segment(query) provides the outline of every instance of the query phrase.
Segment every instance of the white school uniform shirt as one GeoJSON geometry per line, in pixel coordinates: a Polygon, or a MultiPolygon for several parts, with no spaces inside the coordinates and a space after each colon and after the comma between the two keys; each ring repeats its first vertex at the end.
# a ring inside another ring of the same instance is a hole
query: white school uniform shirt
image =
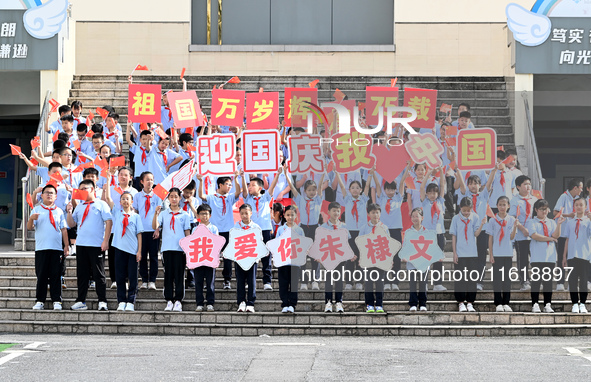
{"type": "MultiPolygon", "coordinates": [[[[540,242],[532,239],[530,242],[530,263],[549,262],[555,263],[557,259],[556,245],[555,242],[540,242]]],[[[537,217],[534,218],[528,221],[526,227],[530,235],[530,237],[537,233],[539,235],[545,236],[542,223],[537,217]]],[[[546,218],[544,221],[548,228],[548,236],[552,236],[557,227],[556,221],[546,218]]]]}
{"type": "Polygon", "coordinates": [[[117,140],[121,146],[123,142],[123,136],[121,131],[115,128],[113,132],[109,132],[107,128],[105,131],[104,129],[103,134],[105,138],[105,144],[107,144],[112,150],[112,152],[116,152],[115,151],[117,140]]]}
{"type": "Polygon", "coordinates": [[[90,205],[89,213],[84,221],[82,221],[87,205],[83,203],[79,203],[72,214],[73,219],[77,226],[77,236],[76,245],[81,246],[96,247],[100,247],[104,239],[105,227],[106,222],[113,219],[110,209],[107,203],[101,200],[96,199],[90,205]]]}
{"type": "Polygon", "coordinates": [[[62,171],[62,174],[67,174],[68,176],[65,180],[64,178],[64,183],[67,184],[73,188],[78,188],[79,183],[83,180],[82,172],[74,172],[72,171],[76,168],[74,167],[73,167],[69,169],[64,168],[62,171]]]}
{"type": "Polygon", "coordinates": [[[157,207],[162,205],[162,200],[153,192],[146,194],[143,190],[136,194],[133,199],[133,207],[138,213],[142,221],[144,232],[154,232],[154,229],[152,227],[153,216],[157,207]],[[149,199],[149,206],[146,210],[146,200],[149,199]]]}
{"type": "MultiPolygon", "coordinates": [[[[112,211],[113,213],[117,211],[121,211],[122,209],[120,202],[122,193],[120,194],[116,191],[115,190],[115,186],[110,186],[110,194],[114,204],[112,211]]],[[[125,190],[122,191],[127,192],[129,192],[132,196],[134,199],[138,191],[134,188],[130,186],[125,190]]]]}
{"type": "Polygon", "coordinates": [[[513,257],[513,242],[510,238],[514,226],[516,221],[515,217],[508,214],[505,219],[501,219],[498,215],[495,215],[496,219],[490,219],[488,223],[488,233],[493,236],[493,257],[513,257]],[[500,236],[501,232],[501,224],[506,224],[503,228],[504,235],[502,241],[500,236]]]}
{"type": "MultiPolygon", "coordinates": [[[[358,170],[352,171],[345,174],[339,174],[345,186],[345,190],[349,190],[350,184],[354,181],[358,181],[363,185],[362,181],[361,172],[358,170]]],[[[342,193],[342,189],[337,182],[336,192],[335,190],[336,196],[336,200],[341,206],[345,205],[345,197],[342,193]]]]}
{"type": "MultiPolygon", "coordinates": [[[[190,203],[186,201],[187,200],[183,197],[182,197],[180,202],[180,206],[183,211],[187,212],[191,218],[191,223],[197,223],[197,218],[193,213],[193,212],[190,207],[190,203]]],[[[200,199],[197,197],[193,197],[193,201],[191,203],[194,207],[196,211],[200,204],[200,199]]]]}
{"type": "Polygon", "coordinates": [[[310,199],[304,194],[301,194],[294,198],[294,202],[296,203],[298,209],[298,213],[300,218],[300,224],[305,225],[317,225],[319,219],[320,211],[322,204],[322,200],[321,196],[317,195],[314,198],[310,199]],[[309,216],[308,214],[308,210],[306,209],[306,205],[309,205],[309,216]]]}
{"type": "Polygon", "coordinates": [[[353,231],[359,231],[363,226],[367,224],[367,205],[369,198],[366,194],[361,194],[356,200],[349,194],[344,197],[345,205],[345,219],[346,225],[348,230],[353,231]],[[355,217],[353,214],[353,209],[356,203],[357,214],[355,217]]]}
{"type": "MultiPolygon", "coordinates": [[[[219,235],[219,231],[218,231],[217,227],[210,222],[206,227],[207,228],[211,231],[210,232],[216,235],[219,235]]],[[[196,228],[193,228],[191,233],[192,233],[196,230],[198,226],[194,227],[196,228]]],[[[198,224],[201,225],[201,224],[202,223],[198,224]]]]}
{"type": "Polygon", "coordinates": [[[489,204],[490,204],[491,208],[496,208],[498,198],[502,196],[508,197],[510,202],[513,196],[512,189],[512,185],[514,185],[514,180],[513,173],[505,170],[503,171],[497,170],[491,188],[489,204]],[[504,185],[505,186],[501,185],[501,175],[503,175],[505,180],[504,185]]]}
{"type": "MultiPolygon", "coordinates": [[[[303,230],[298,224],[294,224],[294,225],[291,229],[292,234],[294,233],[301,236],[305,237],[304,231],[303,230]]],[[[288,223],[285,223],[278,228],[277,232],[276,237],[279,237],[283,232],[289,228],[287,224],[288,223]]]]}
{"type": "Polygon", "coordinates": [[[229,193],[225,195],[220,195],[216,192],[215,194],[207,195],[206,199],[207,203],[212,209],[212,214],[210,220],[217,227],[220,232],[228,232],[234,225],[233,206],[236,201],[235,193],[229,193]],[[224,204],[223,200],[225,200],[225,204],[226,208],[224,213],[223,208],[224,204]]]}
{"type": "MultiPolygon", "coordinates": [[[[560,211],[563,207],[563,214],[569,214],[574,212],[574,199],[569,191],[565,191],[559,198],[554,208],[554,211],[560,211]]],[[[561,237],[566,237],[563,231],[561,231],[561,237]]],[[[567,222],[572,218],[566,218],[567,222]]]]}
{"type": "Polygon", "coordinates": [[[351,239],[351,235],[348,229],[347,228],[345,223],[339,220],[337,223],[338,224],[334,224],[329,220],[326,222],[319,226],[327,229],[337,230],[338,229],[347,229],[348,239],[351,239]]]}
{"type": "MultiPolygon", "coordinates": [[[[170,107],[164,106],[165,105],[161,106],[161,122],[163,126],[163,130],[165,131],[169,129],[173,128],[174,123],[174,119],[171,112],[170,107]]],[[[155,135],[159,137],[157,134],[155,135]]]]}
{"type": "MultiPolygon", "coordinates": [[[[423,181],[417,181],[416,176],[412,178],[416,189],[407,189],[407,194],[411,197],[412,201],[412,205],[413,209],[417,208],[422,206],[422,202],[420,198],[420,189],[423,181]]],[[[439,185],[439,179],[435,177],[431,177],[428,181],[427,186],[432,183],[439,185]]],[[[425,181],[425,178],[422,179],[425,181]]]]}
{"type": "Polygon", "coordinates": [[[149,166],[149,171],[153,173],[154,177],[154,184],[159,184],[167,177],[169,173],[166,169],[166,166],[174,161],[179,155],[175,152],[167,148],[167,149],[161,152],[155,145],[151,150],[148,158],[149,166]],[[160,153],[165,153],[167,161],[164,164],[164,156],[160,153]]]}
{"type": "MultiPolygon", "coordinates": [[[[510,209],[508,213],[518,219],[519,223],[525,227],[532,218],[533,208],[534,203],[537,201],[537,198],[531,195],[527,195],[526,197],[523,197],[518,194],[512,199],[510,209]],[[516,216],[517,210],[519,206],[520,212],[519,216],[516,216]],[[529,214],[527,214],[527,203],[530,207],[529,210],[529,214]]],[[[515,238],[515,241],[519,241],[530,240],[530,238],[525,236],[518,228],[515,238]]]]}
{"type": "Polygon", "coordinates": [[[251,228],[256,228],[260,229],[262,228],[251,219],[251,221],[248,225],[244,224],[241,220],[235,223],[236,224],[232,227],[236,229],[241,229],[245,230],[251,228]]]}
{"type": "Polygon", "coordinates": [[[261,227],[262,231],[268,230],[272,230],[271,217],[271,211],[270,204],[271,198],[270,193],[266,192],[261,195],[255,197],[249,194],[244,201],[244,203],[249,204],[252,209],[252,215],[251,220],[261,227]],[[256,198],[258,198],[258,211],[256,205],[256,198]]]}
{"type": "Polygon", "coordinates": [[[55,131],[63,132],[61,121],[59,119],[55,121],[49,126],[49,130],[48,134],[52,135],[52,136],[57,132],[55,131]]]}
{"type": "MultiPolygon", "coordinates": [[[[282,172],[279,176],[277,183],[274,189],[273,196],[274,201],[284,189],[288,187],[287,179],[286,178],[284,173],[282,172]]],[[[275,173],[271,173],[273,174],[269,174],[266,178],[269,185],[270,186],[274,179],[277,174],[275,173]]],[[[285,198],[289,197],[288,193],[284,195],[284,199],[285,198]]]]}
{"type": "Polygon", "coordinates": [[[471,212],[468,218],[464,217],[461,213],[453,217],[452,220],[449,233],[456,236],[456,253],[459,258],[473,258],[478,256],[475,234],[480,225],[480,220],[478,215],[473,212],[471,212]]]}
{"type": "Polygon", "coordinates": [[[359,236],[367,235],[372,233],[374,230],[374,228],[380,228],[385,231],[388,236],[389,236],[389,230],[388,228],[383,222],[379,221],[378,222],[375,226],[370,222],[372,221],[368,221],[364,226],[362,226],[359,232],[359,236]]]}
{"type": "MultiPolygon", "coordinates": [[[[472,211],[478,215],[479,217],[483,217],[487,216],[486,214],[489,197],[489,191],[485,188],[477,194],[472,194],[468,188],[466,188],[466,193],[462,194],[458,189],[459,194],[458,201],[458,207],[461,201],[464,197],[468,197],[474,202],[473,196],[476,196],[476,202],[473,206],[472,211]]],[[[483,231],[486,231],[488,222],[483,227],[483,231]]]]}
{"type": "Polygon", "coordinates": [[[49,207],[39,204],[32,209],[31,214],[39,214],[38,219],[34,221],[35,233],[35,251],[48,250],[57,250],[61,251],[63,243],[61,229],[68,228],[65,217],[64,212],[58,207],[55,204],[49,207]],[[51,224],[50,213],[49,209],[51,209],[55,223],[55,227],[51,224]]]}
{"type": "Polygon", "coordinates": [[[591,256],[591,221],[585,216],[582,218],[574,218],[564,222],[561,228],[561,232],[564,231],[565,236],[568,240],[567,259],[569,260],[575,258],[583,259],[589,261],[591,256]],[[580,223],[577,231],[577,221],[580,223]]]}
{"type": "Polygon", "coordinates": [[[425,199],[420,206],[422,207],[424,216],[423,225],[427,230],[431,230],[436,231],[437,234],[441,234],[445,233],[444,221],[445,209],[445,203],[443,198],[439,197],[434,201],[432,203],[426,196],[425,199]],[[439,212],[431,215],[432,207],[435,202],[438,206],[439,212]]]}
{"type": "Polygon", "coordinates": [[[128,224],[126,228],[125,234],[123,234],[123,222],[125,215],[121,209],[113,213],[113,237],[112,246],[124,252],[134,255],[138,252],[138,240],[137,235],[142,233],[144,231],[142,221],[139,215],[132,210],[128,217],[128,224]]]}
{"type": "Polygon", "coordinates": [[[161,252],[170,251],[183,251],[179,243],[180,239],[185,238],[185,230],[190,230],[190,216],[181,209],[174,216],[174,228],[172,225],[173,212],[169,209],[165,209],[158,215],[157,220],[162,230],[161,236],[162,240],[161,252]]]}
{"type": "Polygon", "coordinates": [[[134,144],[129,150],[134,156],[135,172],[134,170],[135,178],[138,178],[143,172],[150,171],[149,168],[150,153],[146,149],[141,146],[134,144]],[[146,153],[146,158],[145,163],[142,163],[142,154],[145,149],[146,153]]]}
{"type": "Polygon", "coordinates": [[[381,194],[377,200],[377,204],[382,208],[381,217],[381,221],[390,229],[403,229],[402,223],[401,204],[402,206],[403,199],[397,190],[394,196],[390,199],[383,190],[381,194]],[[387,212],[386,207],[389,203],[390,207],[389,213],[387,212]]]}
{"type": "MultiPolygon", "coordinates": [[[[67,191],[66,187],[61,182],[57,187],[57,194],[55,199],[54,204],[64,212],[68,203],[72,200],[71,193],[67,191]]],[[[42,198],[41,197],[41,193],[38,193],[36,199],[37,202],[41,203],[42,198]]],[[[41,186],[44,187],[45,185],[41,186]]]]}
{"type": "MultiPolygon", "coordinates": [[[[207,195],[215,194],[217,190],[217,177],[211,176],[212,175],[208,175],[202,177],[204,183],[203,188],[204,193],[207,195]]],[[[197,189],[198,191],[201,181],[202,180],[197,179],[197,174],[196,174],[193,179],[195,181],[197,189]]]]}

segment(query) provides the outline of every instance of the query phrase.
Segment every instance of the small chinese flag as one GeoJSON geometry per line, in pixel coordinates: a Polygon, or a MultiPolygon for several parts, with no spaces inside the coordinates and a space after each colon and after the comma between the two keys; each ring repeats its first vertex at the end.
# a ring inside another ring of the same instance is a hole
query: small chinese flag
{"type": "Polygon", "coordinates": [[[57,130],[54,134],[52,138],[52,141],[55,142],[58,138],[59,134],[59,130],[57,130]]]}
{"type": "MultiPolygon", "coordinates": [[[[183,79],[185,74],[186,69],[187,68],[183,67],[181,72],[180,79],[183,79]]],[[[147,68],[146,69],[147,71],[147,68]]]]}
{"type": "Polygon", "coordinates": [[[443,103],[440,107],[440,112],[447,113],[451,113],[452,109],[452,105],[447,104],[443,103]]]}
{"type": "Polygon", "coordinates": [[[92,127],[92,118],[91,120],[90,116],[87,116],[85,123],[86,125],[90,127],[91,125],[92,127]]]}
{"type": "Polygon", "coordinates": [[[74,189],[72,194],[72,198],[78,200],[83,200],[83,201],[87,200],[88,196],[88,191],[84,190],[74,189]]]}
{"type": "Polygon", "coordinates": [[[452,147],[456,146],[457,139],[454,137],[452,138],[446,138],[445,140],[448,146],[452,147]]]}
{"type": "Polygon", "coordinates": [[[506,165],[507,165],[514,160],[514,157],[511,155],[509,155],[506,159],[501,162],[506,165]]]}
{"type": "Polygon", "coordinates": [[[397,77],[393,79],[391,79],[391,87],[395,87],[397,82],[397,77]]]}
{"type": "Polygon", "coordinates": [[[109,162],[109,166],[110,168],[115,167],[120,167],[125,166],[125,157],[123,156],[118,156],[120,157],[112,158],[111,158],[109,162]]]}
{"type": "Polygon", "coordinates": [[[335,92],[333,93],[333,97],[339,102],[340,102],[345,98],[345,94],[337,88],[335,92]]]}
{"type": "Polygon", "coordinates": [[[564,207],[562,207],[559,212],[559,213],[554,216],[554,220],[556,220],[562,216],[564,209],[564,207]]]}
{"type": "Polygon", "coordinates": [[[487,204],[487,208],[486,215],[490,217],[491,218],[495,218],[495,215],[492,210],[489,204],[487,204]]]}
{"type": "Polygon", "coordinates": [[[365,108],[365,102],[358,102],[358,107],[359,111],[364,110],[365,108]]]}
{"type": "Polygon", "coordinates": [[[159,184],[153,188],[153,192],[162,200],[163,200],[167,197],[168,191],[163,187],[159,184]]]}
{"type": "Polygon", "coordinates": [[[262,93],[264,90],[264,88],[262,87],[259,88],[259,93],[262,93]]]}
{"type": "Polygon", "coordinates": [[[81,155],[79,155],[78,158],[81,163],[85,163],[87,160],[87,158],[85,156],[81,155]]]}
{"type": "Polygon", "coordinates": [[[542,191],[536,190],[532,190],[532,195],[539,199],[543,199],[541,192],[542,191]]]}
{"type": "Polygon", "coordinates": [[[446,126],[445,131],[446,136],[457,135],[457,132],[458,130],[457,126],[446,126]]]}
{"type": "Polygon", "coordinates": [[[147,130],[149,129],[147,123],[140,123],[140,131],[147,130]]]}
{"type": "Polygon", "coordinates": [[[53,179],[58,182],[63,182],[64,179],[61,173],[60,172],[56,172],[52,174],[51,173],[50,178],[53,179]]]}
{"type": "Polygon", "coordinates": [[[55,99],[50,99],[48,102],[52,107],[50,111],[50,114],[54,112],[58,109],[59,105],[59,101],[58,103],[55,99]]]}
{"type": "Polygon", "coordinates": [[[497,146],[496,149],[498,151],[504,151],[504,146],[497,146]]]}
{"type": "MultiPolygon", "coordinates": [[[[93,167],[93,162],[87,162],[83,164],[81,164],[77,167],[71,172],[77,173],[82,172],[87,168],[93,167]]],[[[80,157],[81,160],[84,157],[80,157]]],[[[86,159],[85,157],[84,159],[86,159]]]]}
{"type": "Polygon", "coordinates": [[[99,157],[97,156],[94,161],[94,164],[99,167],[103,170],[105,170],[108,166],[108,165],[105,159],[99,159],[99,157]]]}
{"type": "Polygon", "coordinates": [[[239,77],[235,76],[231,78],[228,82],[233,84],[237,84],[241,82],[240,81],[239,77]]]}
{"type": "Polygon", "coordinates": [[[114,188],[114,192],[115,191],[121,195],[122,195],[123,191],[121,188],[121,187],[118,186],[114,188]]]}
{"type": "Polygon", "coordinates": [[[76,150],[79,150],[80,149],[80,145],[81,145],[79,140],[75,140],[74,142],[73,140],[73,144],[76,150]]]}
{"type": "Polygon", "coordinates": [[[94,131],[93,130],[89,130],[86,134],[85,137],[89,139],[93,139],[92,138],[94,134],[94,131]]]}
{"type": "Polygon", "coordinates": [[[109,173],[107,169],[105,168],[106,169],[102,169],[100,173],[100,176],[104,178],[108,178],[109,177],[109,173]]]}
{"type": "Polygon", "coordinates": [[[104,120],[106,119],[109,113],[108,111],[102,108],[98,107],[97,106],[96,111],[103,119],[104,120]]]}
{"type": "Polygon", "coordinates": [[[47,183],[46,185],[51,185],[57,188],[58,186],[57,182],[53,179],[50,179],[47,183]]]}
{"type": "Polygon", "coordinates": [[[405,184],[407,188],[407,189],[414,190],[416,189],[413,179],[411,177],[407,177],[405,180],[405,184]]]}
{"type": "MultiPolygon", "coordinates": [[[[93,120],[95,116],[92,112],[92,111],[89,110],[89,112],[88,119],[89,117],[92,121],[93,120]]],[[[90,128],[90,125],[86,125],[89,126],[90,128]]]]}
{"type": "Polygon", "coordinates": [[[37,160],[32,157],[28,159],[30,160],[30,161],[33,165],[37,166],[39,164],[37,160]]]}
{"type": "Polygon", "coordinates": [[[20,155],[21,153],[21,148],[18,146],[10,144],[12,155],[20,155]]]}
{"type": "Polygon", "coordinates": [[[189,144],[187,144],[188,151],[196,151],[196,149],[193,145],[189,144]]]}
{"type": "Polygon", "coordinates": [[[149,70],[147,66],[138,64],[135,68],[134,71],[138,70],[141,71],[147,71],[149,70]]]}
{"type": "Polygon", "coordinates": [[[327,169],[327,173],[328,171],[329,173],[333,171],[334,167],[334,163],[332,160],[328,165],[327,169]]]}
{"type": "Polygon", "coordinates": [[[34,139],[33,138],[30,142],[31,144],[31,148],[34,149],[40,146],[41,145],[40,142],[34,139]]]}
{"type": "Polygon", "coordinates": [[[158,127],[155,131],[160,137],[162,139],[167,139],[168,137],[161,127],[158,127]]]}
{"type": "Polygon", "coordinates": [[[312,88],[317,87],[315,86],[319,83],[319,79],[316,79],[314,80],[309,83],[309,87],[312,88]]]}
{"type": "Polygon", "coordinates": [[[30,193],[27,193],[26,195],[26,199],[27,203],[30,207],[32,210],[34,207],[30,193]]]}

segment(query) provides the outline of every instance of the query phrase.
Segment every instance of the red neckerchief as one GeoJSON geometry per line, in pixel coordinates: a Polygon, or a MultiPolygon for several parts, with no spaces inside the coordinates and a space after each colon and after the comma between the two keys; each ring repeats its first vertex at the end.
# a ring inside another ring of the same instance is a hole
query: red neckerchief
{"type": "Polygon", "coordinates": [[[576,218],[576,224],[575,231],[577,240],[578,238],[578,237],[580,226],[581,219],[580,218],[576,218]]]}
{"type": "Polygon", "coordinates": [[[226,196],[216,194],[216,197],[221,198],[222,202],[223,202],[222,215],[225,215],[226,213],[226,202],[225,200],[226,196]]]}
{"type": "Polygon", "coordinates": [[[146,218],[151,206],[151,198],[152,196],[148,194],[146,194],[145,197],[146,198],[145,203],[145,218],[146,218]]]}
{"type": "Polygon", "coordinates": [[[158,154],[162,155],[163,160],[164,164],[165,168],[167,164],[167,156],[165,152],[163,151],[158,151],[158,154]]]}
{"type": "Polygon", "coordinates": [[[504,170],[500,172],[500,183],[503,188],[504,188],[506,182],[504,174],[505,172],[504,170]]]}
{"type": "Polygon", "coordinates": [[[435,214],[439,215],[440,213],[440,211],[438,205],[437,200],[435,200],[432,205],[431,209],[431,213],[432,221],[432,223],[435,215],[435,214]]]}
{"type": "Polygon", "coordinates": [[[122,224],[123,224],[122,234],[121,236],[123,237],[125,235],[126,229],[129,223],[129,214],[124,214],[123,213],[124,217],[122,224]]]}
{"type": "Polygon", "coordinates": [[[88,201],[90,202],[85,202],[82,204],[86,205],[86,208],[83,214],[82,220],[81,221],[80,226],[81,228],[90,210],[91,205],[95,202],[93,201],[88,201]]]}
{"type": "Polygon", "coordinates": [[[146,149],[144,147],[140,146],[141,151],[142,150],[141,162],[144,166],[145,165],[147,160],[146,149]]]}
{"type": "Polygon", "coordinates": [[[525,219],[524,224],[526,223],[528,218],[531,214],[531,207],[532,207],[530,203],[529,202],[530,198],[529,197],[527,198],[522,198],[525,202],[526,207],[525,210],[525,219]]]}
{"type": "MultiPolygon", "coordinates": [[[[549,230],[545,222],[546,221],[539,220],[542,226],[544,234],[544,236],[549,237],[549,230]]],[[[547,242],[548,247],[550,244],[550,242],[547,242]]]]}
{"type": "Polygon", "coordinates": [[[494,220],[499,224],[501,228],[500,227],[499,245],[501,245],[502,240],[504,237],[504,228],[507,224],[507,221],[505,220],[499,221],[497,218],[498,215],[495,215],[494,220]]]}
{"type": "Polygon", "coordinates": [[[393,198],[388,198],[385,208],[387,214],[390,214],[391,207],[391,203],[393,198]]]}
{"type": "MultiPolygon", "coordinates": [[[[56,209],[57,208],[56,206],[50,207],[46,207],[42,204],[40,204],[41,207],[46,210],[49,211],[49,218],[50,222],[56,230],[57,231],[59,231],[56,224],[52,211],[56,209]]],[[[578,233],[577,234],[578,236],[578,233]]]]}
{"type": "Polygon", "coordinates": [[[476,212],[477,201],[479,194],[472,194],[473,210],[476,214],[476,212]]]}
{"type": "Polygon", "coordinates": [[[188,211],[188,206],[189,202],[188,201],[184,201],[184,205],[183,209],[184,211],[188,211]]]}
{"type": "Polygon", "coordinates": [[[307,221],[307,225],[309,225],[310,215],[310,204],[313,199],[306,199],[306,205],[307,221]]]}
{"type": "Polygon", "coordinates": [[[170,223],[170,227],[175,233],[175,216],[180,214],[180,212],[175,212],[177,213],[170,211],[171,215],[172,215],[170,223]]]}
{"type": "Polygon", "coordinates": [[[465,230],[464,228],[465,236],[466,241],[468,241],[468,225],[469,225],[471,221],[469,217],[467,221],[466,221],[462,218],[460,218],[461,222],[465,224],[465,230]]]}
{"type": "Polygon", "coordinates": [[[358,200],[353,200],[353,206],[351,212],[353,217],[354,216],[357,223],[359,219],[359,212],[358,214],[357,203],[360,201],[358,200]]]}
{"type": "Polygon", "coordinates": [[[167,110],[168,110],[168,114],[169,122],[172,118],[172,113],[170,108],[165,106],[164,108],[167,110]]]}
{"type": "Polygon", "coordinates": [[[256,206],[257,216],[259,212],[259,203],[260,197],[253,197],[253,199],[254,199],[256,203],[256,206]]]}

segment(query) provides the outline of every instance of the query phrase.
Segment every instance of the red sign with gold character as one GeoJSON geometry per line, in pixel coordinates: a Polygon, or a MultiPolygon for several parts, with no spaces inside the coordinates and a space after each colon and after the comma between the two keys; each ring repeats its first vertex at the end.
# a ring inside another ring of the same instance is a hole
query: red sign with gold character
{"type": "Polygon", "coordinates": [[[279,92],[264,92],[262,93],[247,93],[246,98],[247,126],[249,130],[258,129],[277,129],[279,122],[279,92]]]}
{"type": "Polygon", "coordinates": [[[195,91],[188,91],[184,92],[171,92],[167,94],[168,99],[175,123],[176,128],[184,128],[204,125],[203,114],[195,91]]]}
{"type": "Polygon", "coordinates": [[[387,114],[387,108],[399,106],[399,89],[395,87],[382,87],[366,86],[366,100],[365,104],[366,114],[366,121],[369,126],[377,126],[379,123],[379,108],[383,106],[383,125],[386,126],[387,120],[386,118],[387,114]]]}
{"type": "Polygon", "coordinates": [[[433,128],[436,122],[437,100],[437,90],[405,88],[404,93],[404,107],[410,107],[416,110],[417,114],[416,119],[408,124],[415,128],[433,128]]]}
{"type": "MultiPolygon", "coordinates": [[[[315,115],[307,108],[308,104],[306,102],[317,104],[318,102],[318,90],[315,88],[285,88],[284,111],[284,117],[285,125],[291,127],[307,127],[307,115],[310,114],[315,115]]],[[[316,123],[316,118],[314,117],[314,123],[316,123]]]]}
{"type": "Polygon", "coordinates": [[[161,120],[161,85],[140,85],[130,84],[128,88],[128,117],[130,121],[137,123],[145,122],[150,123],[156,122],[161,120]]]}
{"type": "Polygon", "coordinates": [[[230,126],[243,126],[245,91],[233,90],[225,90],[216,89],[212,90],[211,121],[213,125],[230,126]]]}

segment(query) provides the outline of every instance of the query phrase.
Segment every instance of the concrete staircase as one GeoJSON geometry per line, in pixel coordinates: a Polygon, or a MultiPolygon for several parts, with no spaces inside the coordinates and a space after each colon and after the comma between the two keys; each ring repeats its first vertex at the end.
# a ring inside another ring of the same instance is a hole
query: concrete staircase
{"type": "MultiPolygon", "coordinates": [[[[64,311],[52,311],[49,297],[44,311],[31,311],[35,301],[35,284],[34,257],[31,253],[16,257],[0,257],[0,332],[47,333],[206,335],[254,336],[260,335],[369,335],[468,336],[544,335],[591,335],[591,315],[569,313],[571,306],[567,292],[554,292],[553,302],[554,314],[532,314],[529,292],[512,292],[512,313],[495,313],[491,288],[488,273],[484,282],[485,291],[477,293],[476,313],[458,313],[452,290],[452,283],[444,283],[450,291],[444,292],[428,292],[428,313],[408,313],[408,300],[407,283],[401,282],[401,292],[386,292],[384,298],[385,314],[365,314],[363,291],[345,291],[344,296],[345,313],[323,314],[324,296],[322,291],[299,292],[299,301],[295,314],[281,314],[277,280],[273,280],[274,292],[263,292],[261,282],[257,280],[256,314],[236,313],[236,290],[221,290],[221,269],[216,276],[216,313],[195,313],[195,290],[187,290],[183,304],[183,312],[163,312],[165,304],[162,294],[163,271],[160,269],[157,281],[158,290],[139,290],[135,313],[116,313],[116,290],[107,289],[109,312],[97,312],[96,294],[89,290],[88,311],[75,312],[68,309],[76,299],[75,257],[67,259],[66,282],[69,288],[63,291],[64,311]]],[[[446,259],[445,269],[451,269],[451,263],[446,259]]],[[[513,282],[513,290],[518,290],[518,284],[513,282]]]]}

